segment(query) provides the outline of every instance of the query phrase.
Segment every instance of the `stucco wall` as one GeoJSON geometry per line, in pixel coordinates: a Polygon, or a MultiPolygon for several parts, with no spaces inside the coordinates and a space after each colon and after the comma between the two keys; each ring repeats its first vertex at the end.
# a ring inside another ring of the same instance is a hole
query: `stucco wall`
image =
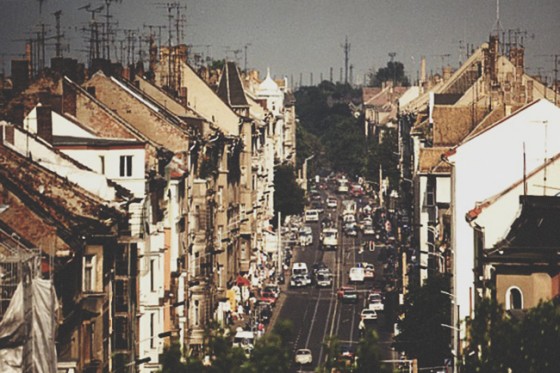
{"type": "Polygon", "coordinates": [[[521,290],[523,298],[523,308],[525,309],[537,306],[540,300],[549,300],[552,295],[551,277],[545,273],[535,273],[526,275],[518,274],[498,274],[496,277],[496,291],[497,301],[505,307],[507,290],[511,287],[517,287],[521,290]]]}

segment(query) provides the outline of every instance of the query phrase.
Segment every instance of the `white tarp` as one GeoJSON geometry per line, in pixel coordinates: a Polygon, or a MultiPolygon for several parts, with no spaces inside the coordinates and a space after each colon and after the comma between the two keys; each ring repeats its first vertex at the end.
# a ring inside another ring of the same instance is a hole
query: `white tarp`
{"type": "MultiPolygon", "coordinates": [[[[50,280],[35,278],[32,282],[32,296],[33,318],[31,335],[32,341],[32,355],[35,372],[40,373],[56,373],[57,360],[54,336],[55,330],[54,316],[58,306],[55,291],[50,280]]],[[[21,282],[16,289],[4,316],[0,323],[0,372],[7,373],[22,373],[22,364],[23,344],[25,340],[23,298],[23,286],[21,282]]]]}

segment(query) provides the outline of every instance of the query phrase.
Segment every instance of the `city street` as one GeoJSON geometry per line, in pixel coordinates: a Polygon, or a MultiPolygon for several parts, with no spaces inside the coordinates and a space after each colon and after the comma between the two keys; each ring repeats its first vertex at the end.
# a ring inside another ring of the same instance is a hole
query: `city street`
{"type": "MultiPolygon", "coordinates": [[[[360,231],[356,237],[348,237],[342,232],[341,221],[338,217],[341,207],[336,210],[328,210],[336,219],[339,236],[339,248],[335,251],[324,251],[319,248],[321,222],[308,223],[313,229],[313,245],[305,247],[295,246],[293,262],[305,262],[310,269],[314,263],[324,262],[334,275],[333,288],[319,288],[312,286],[301,288],[292,288],[286,286],[286,297],[277,319],[288,319],[293,322],[295,333],[293,344],[293,350],[304,348],[311,349],[313,356],[312,366],[303,367],[293,364],[293,371],[312,371],[327,358],[325,342],[330,336],[336,337],[341,345],[348,347],[355,353],[360,335],[359,325],[361,309],[367,308],[367,295],[371,289],[382,289],[384,284],[384,260],[387,256],[385,246],[377,246],[374,250],[362,249],[362,244],[366,239],[360,231]],[[348,271],[359,262],[375,264],[375,278],[356,285],[359,298],[356,304],[346,304],[337,299],[336,289],[349,284],[348,271]]],[[[378,333],[382,359],[395,359],[394,353],[391,349],[393,327],[387,323],[383,312],[378,312],[378,321],[367,322],[367,327],[374,327],[378,333]]],[[[339,200],[347,198],[338,196],[339,200]]]]}

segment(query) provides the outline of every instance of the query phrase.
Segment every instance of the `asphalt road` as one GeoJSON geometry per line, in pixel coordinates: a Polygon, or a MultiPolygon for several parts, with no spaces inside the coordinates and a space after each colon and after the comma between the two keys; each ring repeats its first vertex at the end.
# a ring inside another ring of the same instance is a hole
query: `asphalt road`
{"type": "MultiPolygon", "coordinates": [[[[304,348],[311,349],[313,356],[313,365],[302,367],[292,363],[292,372],[313,371],[322,362],[326,360],[326,348],[323,342],[330,336],[336,336],[341,345],[349,346],[356,352],[359,334],[360,313],[365,306],[367,292],[373,288],[382,288],[384,280],[384,261],[386,247],[376,247],[374,251],[362,250],[361,245],[364,239],[360,233],[355,237],[347,237],[343,234],[340,221],[337,215],[341,210],[339,202],[339,208],[335,211],[325,209],[324,214],[331,213],[338,223],[339,235],[339,247],[337,251],[324,251],[319,248],[320,223],[308,223],[313,229],[313,245],[303,248],[298,246],[294,249],[292,262],[306,262],[311,272],[311,267],[314,263],[323,262],[328,266],[335,275],[334,283],[332,288],[317,288],[313,286],[293,289],[286,287],[284,300],[278,315],[277,319],[291,319],[294,325],[295,335],[292,343],[294,354],[297,349],[304,348]],[[357,304],[344,304],[337,300],[336,289],[341,286],[348,284],[348,271],[358,262],[366,262],[374,264],[376,271],[375,279],[356,285],[360,297],[357,304]]],[[[386,322],[385,315],[381,312],[377,321],[370,324],[378,331],[380,348],[383,359],[395,359],[395,354],[390,348],[392,341],[392,325],[386,322]]],[[[289,285],[289,276],[285,281],[289,285]]]]}

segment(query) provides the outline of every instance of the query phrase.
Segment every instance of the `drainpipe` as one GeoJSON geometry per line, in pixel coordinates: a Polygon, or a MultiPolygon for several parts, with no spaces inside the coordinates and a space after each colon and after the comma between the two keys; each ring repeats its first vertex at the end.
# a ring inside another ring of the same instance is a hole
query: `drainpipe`
{"type": "MultiPolygon", "coordinates": [[[[450,201],[451,201],[450,206],[452,216],[451,233],[450,242],[451,240],[451,252],[453,257],[451,293],[454,301],[454,307],[452,307],[453,321],[453,329],[452,327],[453,335],[453,352],[454,358],[453,369],[453,373],[457,373],[460,360],[459,350],[460,346],[460,332],[459,305],[457,297],[457,283],[456,236],[456,212],[455,203],[456,199],[455,195],[456,191],[456,185],[455,164],[448,160],[448,153],[441,155],[441,160],[451,167],[451,178],[450,182],[451,186],[450,201]]],[[[455,149],[451,150],[454,154],[455,149]]]]}

